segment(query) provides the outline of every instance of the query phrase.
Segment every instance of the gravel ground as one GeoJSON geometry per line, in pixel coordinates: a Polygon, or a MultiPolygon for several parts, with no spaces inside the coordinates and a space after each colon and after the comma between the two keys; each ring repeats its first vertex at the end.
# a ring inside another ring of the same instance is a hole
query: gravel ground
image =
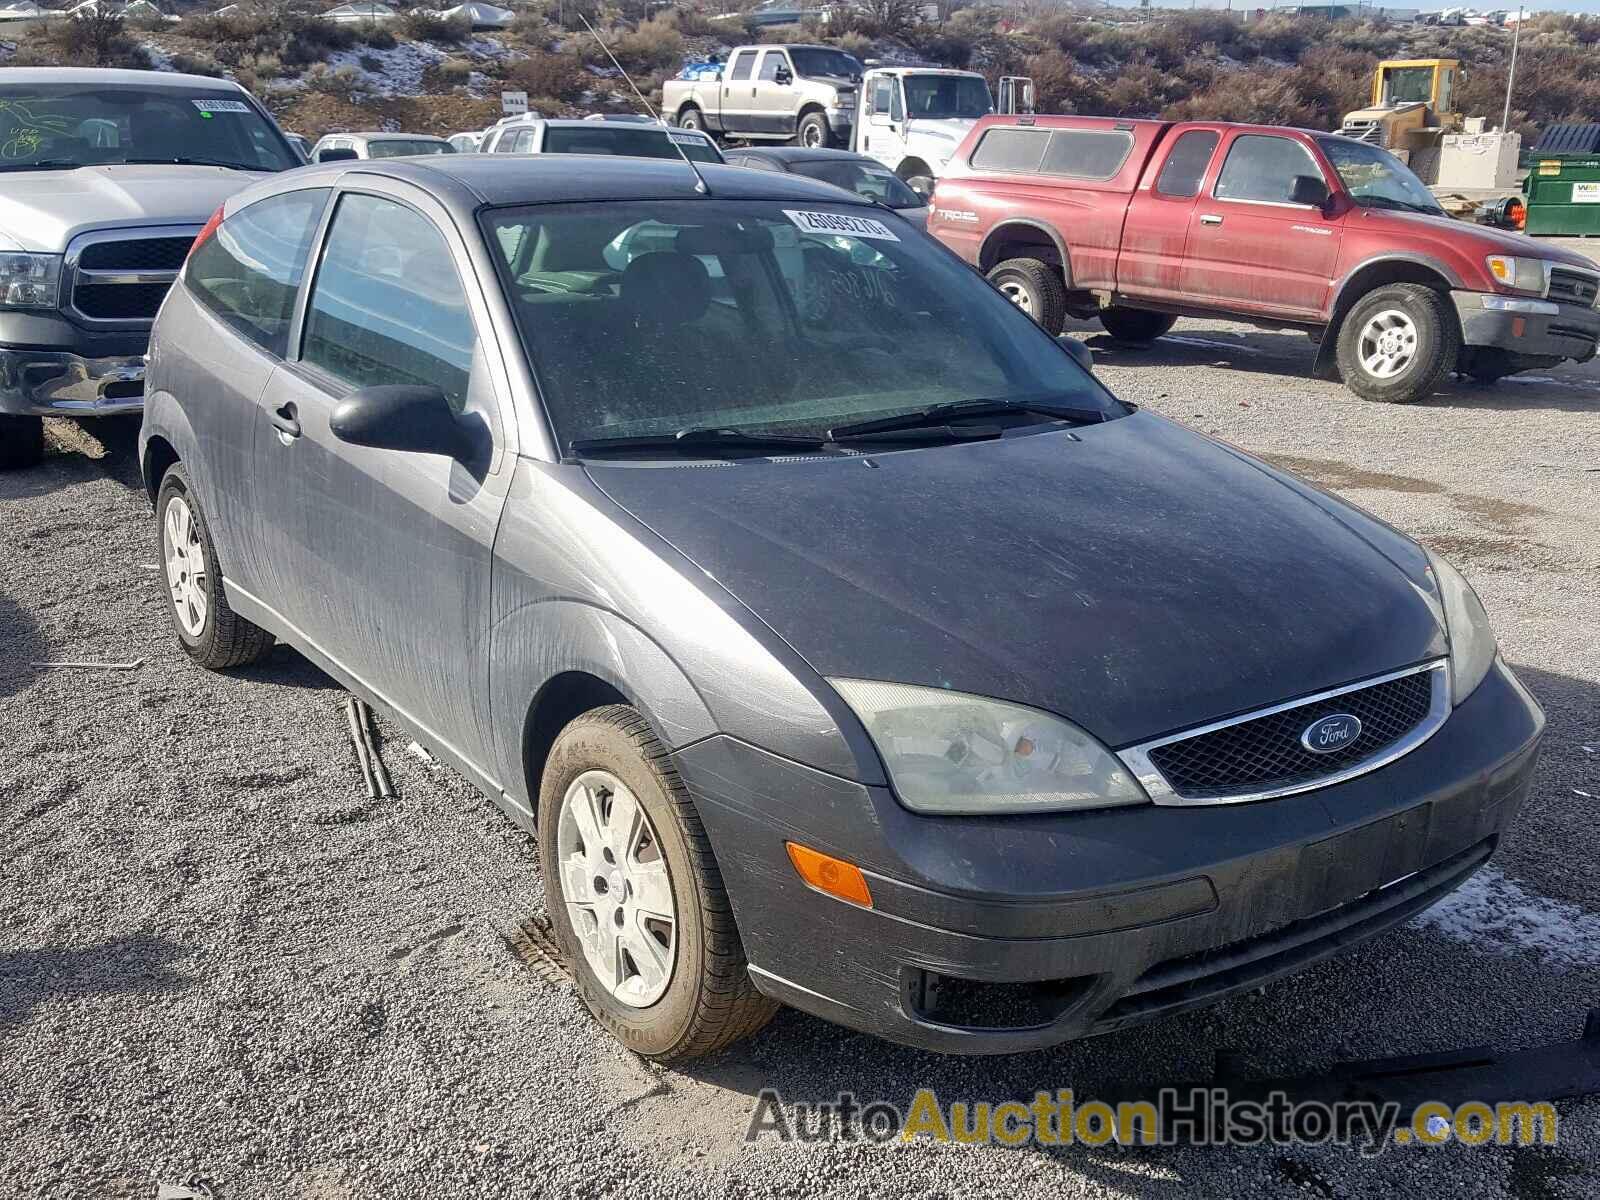
{"type": "Polygon", "coordinates": [[[906,1106],[919,1086],[951,1099],[1029,1099],[1038,1088],[1074,1087],[1079,1095],[1205,1079],[1218,1048],[1240,1050],[1252,1073],[1314,1071],[1331,1060],[1480,1044],[1525,1045],[1576,1038],[1585,1007],[1600,1000],[1600,833],[1594,820],[1600,777],[1600,366],[1567,367],[1485,388],[1461,384],[1410,408],[1370,405],[1310,376],[1306,338],[1188,321],[1150,350],[1120,352],[1086,330],[1105,380],[1125,396],[1307,475],[1451,556],[1472,576],[1497,624],[1504,651],[1550,714],[1548,745],[1530,806],[1495,862],[1458,901],[1347,956],[1220,1007],[1090,1042],[1007,1059],[957,1060],[899,1048],[787,1011],[759,1038],[708,1062],[666,1071],[636,1061],[598,1031],[566,987],[527,969],[508,940],[543,904],[533,845],[460,779],[411,755],[391,728],[385,756],[400,798],[366,802],[332,682],[284,647],[259,667],[218,676],[192,667],[168,630],[129,426],[52,423],[53,454],[41,468],[0,478],[0,819],[5,830],[0,975],[0,1192],[21,1197],[151,1197],[159,1183],[202,1181],[219,1200],[533,1195],[1235,1196],[1504,1195],[1540,1200],[1600,1193],[1600,1101],[1562,1102],[1563,1141],[1557,1149],[1409,1148],[1368,1160],[1345,1148],[1018,1149],[908,1144],[742,1142],[757,1091],[770,1085],[792,1101],[825,1100],[844,1090],[906,1106]],[[40,660],[138,660],[131,672],[39,669],[40,660]]]}

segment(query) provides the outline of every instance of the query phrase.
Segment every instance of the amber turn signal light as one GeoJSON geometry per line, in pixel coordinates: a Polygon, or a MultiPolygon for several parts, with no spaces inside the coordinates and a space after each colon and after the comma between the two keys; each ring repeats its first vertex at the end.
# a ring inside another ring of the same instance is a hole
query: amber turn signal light
{"type": "Polygon", "coordinates": [[[800,877],[811,887],[851,904],[871,908],[873,902],[863,874],[856,866],[793,842],[785,842],[786,848],[790,859],[800,877]]]}

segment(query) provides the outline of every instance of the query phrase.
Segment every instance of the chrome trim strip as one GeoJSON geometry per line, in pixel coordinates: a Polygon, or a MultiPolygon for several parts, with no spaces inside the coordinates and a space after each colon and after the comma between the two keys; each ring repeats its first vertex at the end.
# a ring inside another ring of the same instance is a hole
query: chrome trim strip
{"type": "Polygon", "coordinates": [[[1119,759],[1134,774],[1155,804],[1171,806],[1207,806],[1246,803],[1320,789],[1369,773],[1415,750],[1436,733],[1452,711],[1448,660],[1441,659],[1367,679],[1142,743],[1116,752],[1119,759]],[[1330,774],[1293,785],[1212,797],[1187,797],[1173,789],[1148,756],[1152,750],[1243,723],[1295,709],[1419,673],[1434,671],[1429,712],[1415,728],[1378,754],[1330,774]]]}
{"type": "Polygon", "coordinates": [[[80,278],[85,285],[174,282],[178,272],[135,272],[108,270],[80,270],[79,263],[85,248],[102,243],[186,237],[193,241],[203,226],[196,224],[112,227],[85,231],[72,238],[65,251],[62,270],[60,304],[61,311],[77,324],[100,329],[148,330],[153,324],[153,318],[97,318],[86,315],[76,307],[75,294],[80,278]],[[162,277],[136,279],[132,277],[158,274],[162,277]]]}

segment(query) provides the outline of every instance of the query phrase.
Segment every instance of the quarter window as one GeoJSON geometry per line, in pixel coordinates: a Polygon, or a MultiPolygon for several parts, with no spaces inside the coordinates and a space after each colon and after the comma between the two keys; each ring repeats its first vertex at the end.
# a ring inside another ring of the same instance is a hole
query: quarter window
{"type": "Polygon", "coordinates": [[[1292,193],[1294,177],[1304,175],[1322,179],[1322,174],[1309,152],[1297,142],[1278,136],[1253,134],[1236,137],[1231,145],[1214,189],[1215,198],[1293,204],[1292,193]]]}
{"type": "Polygon", "coordinates": [[[277,195],[257,202],[231,215],[202,246],[193,251],[185,268],[185,283],[197,300],[235,331],[269,353],[280,356],[286,354],[288,330],[308,251],[328,197],[328,189],[311,189],[277,195]]]}
{"type": "Polygon", "coordinates": [[[1187,199],[1198,195],[1205,172],[1219,139],[1219,133],[1209,130],[1191,130],[1179,136],[1156,180],[1155,191],[1164,196],[1187,199]]]}
{"type": "Polygon", "coordinates": [[[454,411],[463,411],[476,343],[473,321],[448,245],[436,227],[417,212],[392,200],[350,193],[340,200],[307,308],[302,359],[352,387],[384,385],[433,385],[441,388],[454,411]]]}

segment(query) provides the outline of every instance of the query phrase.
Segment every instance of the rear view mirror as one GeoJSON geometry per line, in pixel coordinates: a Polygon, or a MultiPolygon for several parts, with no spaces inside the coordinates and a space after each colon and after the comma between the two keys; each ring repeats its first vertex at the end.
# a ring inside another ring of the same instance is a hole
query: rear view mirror
{"type": "Polygon", "coordinates": [[[1068,334],[1059,334],[1057,340],[1062,349],[1072,357],[1084,370],[1092,372],[1094,365],[1092,353],[1088,346],[1080,340],[1068,334]]]}
{"type": "Polygon", "coordinates": [[[316,162],[321,163],[340,161],[355,160],[359,157],[353,148],[334,148],[330,147],[316,152],[316,162]]]}
{"type": "Polygon", "coordinates": [[[1328,188],[1322,178],[1306,175],[1297,175],[1292,180],[1290,199],[1292,203],[1321,208],[1327,203],[1329,196],[1328,188]]]}
{"type": "Polygon", "coordinates": [[[453,413],[442,390],[433,386],[386,385],[363,388],[349,394],[336,406],[329,419],[329,427],[334,436],[350,444],[408,452],[439,454],[456,459],[469,449],[468,438],[453,413]]]}

